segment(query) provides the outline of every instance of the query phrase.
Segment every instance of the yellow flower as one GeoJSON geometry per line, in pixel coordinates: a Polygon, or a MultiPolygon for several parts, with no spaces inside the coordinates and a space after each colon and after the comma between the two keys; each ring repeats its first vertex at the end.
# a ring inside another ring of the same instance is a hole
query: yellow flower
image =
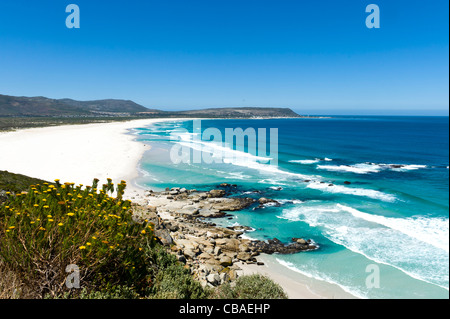
{"type": "Polygon", "coordinates": [[[53,222],[55,220],[51,219],[48,219],[48,222],[53,222]]]}
{"type": "Polygon", "coordinates": [[[60,227],[64,225],[63,223],[59,223],[58,226],[60,226],[60,227]]]}
{"type": "Polygon", "coordinates": [[[52,215],[48,215],[47,218],[52,218],[52,215]]]}
{"type": "Polygon", "coordinates": [[[80,246],[79,249],[82,250],[86,249],[86,246],[80,246]]]}
{"type": "Polygon", "coordinates": [[[39,230],[43,231],[47,230],[45,228],[41,227],[40,226],[39,230]]]}
{"type": "Polygon", "coordinates": [[[39,205],[38,204],[34,204],[34,207],[39,207],[39,205]]]}
{"type": "Polygon", "coordinates": [[[47,205],[43,206],[43,208],[48,209],[49,207],[50,206],[47,205]]]}
{"type": "Polygon", "coordinates": [[[87,246],[91,246],[91,243],[89,242],[86,243],[87,246]]]}
{"type": "Polygon", "coordinates": [[[97,239],[94,235],[92,238],[92,239],[96,240],[97,239]]]}
{"type": "Polygon", "coordinates": [[[34,224],[36,222],[32,221],[31,220],[30,224],[34,224]]]}
{"type": "Polygon", "coordinates": [[[16,227],[14,226],[10,226],[9,229],[14,229],[16,227]]]}
{"type": "Polygon", "coordinates": [[[74,213],[68,213],[67,215],[71,217],[75,215],[74,213]]]}
{"type": "Polygon", "coordinates": [[[144,230],[141,231],[142,234],[146,234],[146,231],[144,230]]]}
{"type": "Polygon", "coordinates": [[[56,183],[60,181],[60,179],[56,179],[54,180],[56,183]]]}

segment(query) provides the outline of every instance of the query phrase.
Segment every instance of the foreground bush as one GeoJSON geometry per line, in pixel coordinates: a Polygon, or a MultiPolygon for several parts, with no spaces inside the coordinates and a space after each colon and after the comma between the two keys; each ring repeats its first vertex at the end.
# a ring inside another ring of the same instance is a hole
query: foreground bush
{"type": "Polygon", "coordinates": [[[28,191],[20,193],[5,192],[6,201],[0,204],[0,298],[70,298],[93,299],[132,299],[141,298],[164,299],[234,298],[247,299],[264,299],[287,298],[282,289],[268,278],[257,275],[239,277],[234,288],[226,284],[214,291],[203,288],[200,283],[194,280],[189,270],[164,248],[153,234],[153,224],[148,222],[140,223],[134,220],[131,202],[121,199],[127,184],[123,181],[115,187],[110,179],[99,190],[97,178],[92,185],[85,187],[71,183],[61,184],[57,179],[54,184],[44,183],[30,186],[28,191]],[[68,266],[75,265],[79,269],[80,289],[70,289],[66,287],[66,280],[71,273],[66,272],[68,266]]]}
{"type": "Polygon", "coordinates": [[[60,184],[57,179],[54,184],[32,185],[28,191],[14,195],[7,192],[7,201],[0,205],[0,257],[5,268],[14,274],[23,285],[32,290],[32,295],[36,298],[61,296],[65,293],[71,295],[81,293],[78,289],[68,290],[65,284],[67,276],[66,267],[76,265],[79,269],[80,281],[85,293],[94,292],[108,292],[115,291],[120,287],[128,287],[133,291],[126,294],[145,297],[150,294],[155,294],[155,279],[162,268],[157,265],[160,254],[155,247],[157,239],[153,235],[153,225],[149,223],[138,223],[133,220],[131,202],[121,200],[127,183],[122,182],[115,188],[111,180],[98,189],[98,179],[89,187],[76,186],[72,183],[60,184]],[[118,197],[110,196],[115,190],[118,197]]]}
{"type": "Polygon", "coordinates": [[[287,299],[287,296],[281,287],[269,278],[258,274],[239,277],[233,288],[230,284],[222,285],[216,292],[215,298],[226,299],[287,299]]]}

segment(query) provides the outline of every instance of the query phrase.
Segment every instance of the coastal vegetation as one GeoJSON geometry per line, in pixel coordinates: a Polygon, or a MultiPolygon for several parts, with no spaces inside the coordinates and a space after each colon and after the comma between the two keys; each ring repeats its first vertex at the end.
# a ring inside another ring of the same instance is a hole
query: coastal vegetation
{"type": "Polygon", "coordinates": [[[57,126],[66,125],[77,125],[84,124],[103,123],[125,121],[136,119],[140,119],[140,117],[133,117],[105,116],[101,117],[87,116],[65,117],[56,116],[54,117],[36,117],[21,116],[17,117],[0,117],[0,131],[13,131],[21,129],[25,129],[43,127],[57,126]]]}
{"type": "Polygon", "coordinates": [[[0,94],[0,131],[6,131],[27,128],[74,124],[98,123],[139,119],[166,118],[272,118],[293,118],[301,116],[288,108],[245,107],[219,108],[179,111],[167,111],[156,109],[149,109],[130,100],[109,99],[90,101],[79,101],[71,99],[54,99],[43,97],[19,97],[0,94]]]}
{"type": "Polygon", "coordinates": [[[96,178],[91,186],[76,185],[72,183],[61,183],[58,179],[51,183],[33,179],[33,184],[25,188],[26,177],[3,172],[1,182],[14,177],[24,183],[3,190],[4,200],[0,205],[0,298],[84,298],[107,299],[115,298],[180,299],[224,298],[286,298],[280,287],[267,278],[259,276],[240,277],[233,286],[228,284],[213,288],[202,285],[194,279],[188,266],[183,264],[164,246],[156,233],[154,223],[136,215],[137,206],[123,197],[127,182],[123,181],[116,185],[109,179],[101,186],[96,178]],[[76,287],[76,280],[70,281],[74,274],[74,269],[80,284],[76,287]]]}

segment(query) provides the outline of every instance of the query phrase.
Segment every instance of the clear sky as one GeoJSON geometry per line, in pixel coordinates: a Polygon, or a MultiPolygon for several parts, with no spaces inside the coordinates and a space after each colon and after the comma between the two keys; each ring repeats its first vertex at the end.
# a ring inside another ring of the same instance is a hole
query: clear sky
{"type": "Polygon", "coordinates": [[[248,106],[289,107],[301,113],[316,114],[448,114],[449,92],[449,6],[448,0],[245,0],[102,0],[0,0],[0,94],[88,100],[110,98],[129,99],[150,108],[174,110],[214,107],[248,106]],[[381,29],[366,28],[366,5],[376,3],[380,7],[381,29]],[[80,29],[67,29],[65,7],[72,2],[80,7],[80,29]]]}

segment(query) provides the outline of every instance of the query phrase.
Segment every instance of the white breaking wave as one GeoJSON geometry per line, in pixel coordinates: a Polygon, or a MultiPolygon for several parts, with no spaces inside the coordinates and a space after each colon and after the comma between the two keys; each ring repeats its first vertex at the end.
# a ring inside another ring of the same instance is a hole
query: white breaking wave
{"type": "Polygon", "coordinates": [[[211,153],[213,157],[228,159],[230,158],[232,159],[234,158],[242,160],[244,159],[252,161],[257,161],[268,162],[274,158],[262,156],[258,156],[251,153],[233,149],[229,147],[225,146],[222,143],[203,141],[200,138],[200,133],[177,133],[176,136],[180,138],[182,142],[180,142],[181,145],[189,147],[195,150],[211,153]]]}
{"type": "Polygon", "coordinates": [[[437,285],[448,290],[449,276],[448,266],[449,262],[449,218],[428,218],[424,217],[410,218],[393,218],[365,213],[350,207],[339,204],[315,204],[309,206],[304,204],[291,209],[285,209],[279,218],[287,219],[293,221],[304,221],[312,227],[320,228],[324,236],[337,244],[341,245],[352,251],[360,254],[371,260],[392,266],[402,271],[411,277],[437,285]]]}
{"type": "Polygon", "coordinates": [[[280,191],[284,189],[280,186],[270,186],[269,188],[273,190],[280,191]]]}
{"type": "Polygon", "coordinates": [[[352,166],[344,165],[337,166],[329,165],[318,165],[317,168],[319,169],[331,171],[344,172],[350,172],[360,174],[377,173],[382,169],[380,168],[382,167],[373,165],[367,164],[357,164],[352,166]]]}
{"type": "Polygon", "coordinates": [[[294,163],[305,164],[305,165],[317,163],[321,161],[320,159],[317,159],[313,160],[292,160],[288,162],[294,163]]]}
{"type": "Polygon", "coordinates": [[[333,193],[344,194],[358,196],[367,197],[384,201],[388,202],[392,202],[396,201],[396,197],[393,195],[384,193],[376,190],[359,188],[353,188],[347,187],[340,185],[336,185],[330,186],[330,184],[317,182],[312,182],[307,185],[308,189],[309,188],[323,191],[333,193]]]}
{"type": "Polygon", "coordinates": [[[295,204],[301,204],[305,202],[300,200],[294,199],[295,200],[289,199],[277,199],[277,201],[281,204],[286,204],[290,203],[295,204]]]}
{"type": "Polygon", "coordinates": [[[359,211],[353,208],[338,204],[336,205],[342,210],[350,213],[355,217],[363,219],[401,232],[409,236],[418,240],[449,252],[449,220],[444,218],[428,218],[424,217],[408,218],[393,218],[370,214],[359,211]]]}
{"type": "Polygon", "coordinates": [[[359,174],[379,173],[384,170],[389,170],[401,172],[405,172],[409,171],[414,170],[424,169],[428,167],[427,165],[417,165],[409,164],[411,165],[397,164],[387,164],[365,163],[359,163],[361,164],[349,165],[318,165],[317,168],[324,170],[340,172],[349,172],[359,174]]]}
{"type": "MultiPolygon", "coordinates": [[[[217,157],[221,158],[224,163],[256,170],[277,176],[277,180],[271,180],[271,183],[279,183],[279,179],[290,178],[313,181],[307,185],[308,188],[320,190],[326,192],[344,194],[371,198],[388,202],[394,202],[397,198],[393,195],[384,193],[380,191],[369,189],[347,187],[340,185],[335,185],[331,186],[327,183],[320,183],[322,177],[289,172],[280,169],[275,165],[265,164],[258,162],[270,160],[270,158],[257,156],[241,151],[235,150],[217,143],[211,142],[206,142],[199,140],[192,140],[192,136],[199,134],[197,133],[185,133],[179,135],[182,142],[178,142],[183,146],[205,152],[210,152],[213,158],[217,157]],[[222,157],[224,153],[232,154],[233,156],[222,157]]],[[[327,168],[349,169],[361,173],[371,171],[376,172],[381,166],[389,164],[383,164],[377,165],[370,162],[365,164],[358,164],[353,167],[345,166],[326,166],[327,168]]],[[[245,179],[246,175],[240,175],[236,178],[245,179]]],[[[325,157],[324,161],[331,161],[333,160],[325,157]]],[[[417,166],[417,164],[409,168],[411,169],[417,166]]],[[[313,161],[320,161],[320,158],[313,161]]],[[[259,182],[264,183],[265,179],[259,182]]],[[[318,168],[325,167],[319,165],[318,168]]],[[[301,161],[310,161],[308,160],[298,160],[301,161]]]]}
{"type": "Polygon", "coordinates": [[[424,169],[428,167],[427,165],[402,165],[402,167],[397,167],[399,168],[393,167],[392,167],[393,165],[391,163],[391,169],[395,171],[406,171],[415,170],[424,169]]]}
{"type": "Polygon", "coordinates": [[[178,142],[179,145],[193,149],[198,151],[210,153],[212,158],[219,159],[224,163],[257,170],[264,172],[271,173],[278,176],[288,176],[299,179],[317,179],[317,177],[301,174],[289,172],[281,170],[275,165],[261,163],[258,161],[267,162],[273,158],[257,156],[243,151],[235,150],[221,144],[210,142],[206,142],[199,140],[192,140],[192,135],[199,135],[196,133],[184,133],[178,135],[182,141],[178,142]]]}

